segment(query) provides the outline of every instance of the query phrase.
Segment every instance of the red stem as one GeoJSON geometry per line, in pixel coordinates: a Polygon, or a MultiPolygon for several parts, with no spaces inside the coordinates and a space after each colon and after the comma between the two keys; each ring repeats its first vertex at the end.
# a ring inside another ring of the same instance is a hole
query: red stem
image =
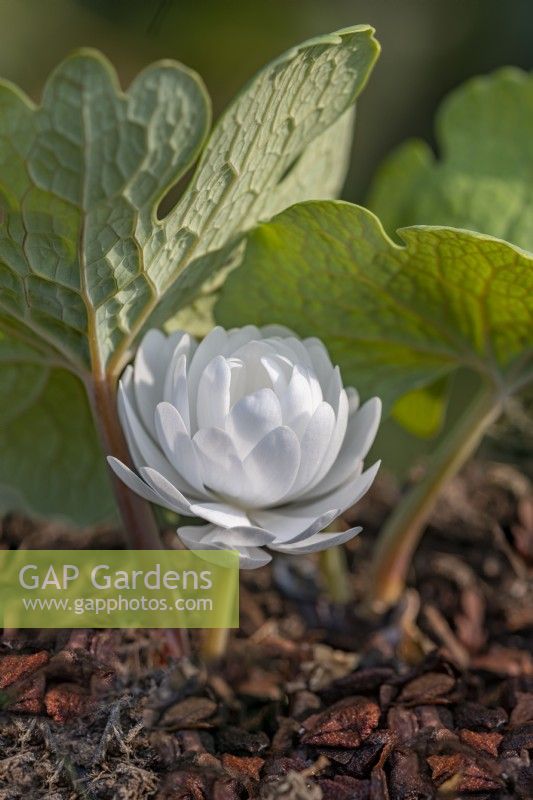
{"type": "MultiPolygon", "coordinates": [[[[114,494],[124,526],[130,549],[162,550],[162,544],[153,512],[149,503],[131,491],[112,472],[111,477],[114,494]]],[[[105,454],[114,456],[127,465],[132,467],[127,446],[118,417],[115,391],[108,379],[94,380],[91,395],[93,413],[100,435],[105,454]]]]}
{"type": "MultiPolygon", "coordinates": [[[[148,550],[164,550],[152,508],[148,502],[131,491],[112,473],[111,478],[116,501],[128,540],[131,549],[148,550]]],[[[118,417],[116,395],[114,383],[111,378],[94,379],[86,385],[96,426],[99,432],[105,454],[114,456],[131,467],[129,452],[118,417]]],[[[167,641],[173,657],[188,655],[190,651],[187,631],[181,629],[167,630],[167,641]]]]}

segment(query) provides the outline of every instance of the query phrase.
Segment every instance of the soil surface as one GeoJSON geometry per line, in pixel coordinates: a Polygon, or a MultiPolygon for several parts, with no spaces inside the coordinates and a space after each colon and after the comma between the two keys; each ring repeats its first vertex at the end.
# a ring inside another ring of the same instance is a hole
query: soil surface
{"type": "MultiPolygon", "coordinates": [[[[326,600],[314,559],[279,559],[272,567],[241,574],[241,629],[232,636],[225,660],[207,669],[194,654],[201,634],[193,633],[193,657],[175,662],[165,634],[155,631],[5,633],[0,655],[0,800],[84,798],[88,799],[231,800],[250,798],[297,800],[414,800],[426,798],[533,798],[533,768],[529,760],[533,746],[533,592],[529,578],[533,561],[533,501],[529,481],[511,466],[477,462],[455,480],[441,500],[415,561],[407,590],[397,608],[379,616],[364,607],[369,558],[378,528],[398,498],[398,489],[384,478],[357,508],[356,517],[366,530],[347,547],[355,600],[347,607],[339,607],[326,600]]],[[[107,529],[77,533],[12,517],[2,521],[0,547],[121,547],[120,535],[107,529]]],[[[167,545],[176,547],[176,537],[168,531],[167,545]]]]}

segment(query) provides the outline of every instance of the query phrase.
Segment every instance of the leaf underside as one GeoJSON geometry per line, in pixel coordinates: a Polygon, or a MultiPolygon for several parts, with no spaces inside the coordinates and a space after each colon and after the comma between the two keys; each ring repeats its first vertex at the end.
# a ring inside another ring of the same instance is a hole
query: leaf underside
{"type": "MultiPolygon", "coordinates": [[[[31,402],[31,420],[46,416],[48,398],[53,396],[66,419],[57,414],[53,427],[65,444],[52,462],[68,496],[101,494],[100,508],[110,508],[107,486],[98,468],[91,479],[65,439],[73,434],[66,417],[78,420],[77,448],[94,454],[94,428],[86,425],[87,411],[80,384],[75,393],[61,370],[116,378],[131,356],[135,340],[147,325],[160,324],[191,300],[214,271],[223,266],[226,250],[249,228],[297,200],[334,195],[343,180],[351,131],[354,101],[364,85],[379,51],[371,27],[359,26],[313,40],[290,50],[257,74],[225,112],[205,145],[210,123],[210,102],[199,76],[176,62],[159,62],[143,71],[125,93],[120,89],[114,70],[102,55],[86,50],[65,60],[50,76],[38,107],[10,83],[0,83],[0,324],[6,348],[19,340],[40,352],[47,388],[31,402]],[[190,184],[173,210],[162,221],[157,218],[159,202],[190,167],[202,153],[190,184]]],[[[19,493],[36,511],[67,513],[75,520],[87,522],[87,513],[63,501],[40,472],[52,464],[21,445],[15,454],[15,425],[23,419],[22,413],[11,419],[12,431],[2,417],[0,435],[6,438],[5,496],[19,493]],[[21,465],[31,458],[34,468],[26,473],[21,465]]],[[[3,366],[4,407],[17,408],[22,388],[21,367],[12,359],[3,366]]]]}

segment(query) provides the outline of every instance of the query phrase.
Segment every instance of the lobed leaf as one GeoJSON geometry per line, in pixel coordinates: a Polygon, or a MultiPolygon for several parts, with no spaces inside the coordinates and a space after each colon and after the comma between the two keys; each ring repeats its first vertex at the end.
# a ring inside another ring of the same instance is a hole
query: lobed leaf
{"type": "Polygon", "coordinates": [[[229,276],[216,309],[217,319],[224,325],[283,323],[293,328],[302,336],[316,335],[323,339],[342,368],[345,382],[355,385],[365,397],[377,393],[388,407],[414,389],[435,383],[458,367],[469,367],[510,391],[531,377],[533,336],[533,255],[494,237],[450,228],[413,227],[400,230],[401,247],[390,240],[376,217],[368,210],[342,202],[309,202],[293,207],[251,232],[242,266],[229,276]]]}
{"type": "Polygon", "coordinates": [[[387,158],[377,175],[369,195],[368,206],[379,216],[387,230],[393,233],[397,228],[415,224],[446,225],[468,229],[502,238],[533,252],[533,73],[527,73],[515,68],[504,68],[490,75],[475,78],[451,93],[441,107],[436,119],[436,135],[440,158],[436,158],[428,144],[419,140],[408,141],[387,158]]]}
{"type": "Polygon", "coordinates": [[[306,42],[272,62],[247,85],[216,125],[185,193],[166,219],[156,217],[160,201],[193,164],[203,148],[210,122],[209,100],[199,76],[176,62],[164,61],[146,68],[124,93],[113,69],[103,56],[87,49],[65,60],[50,76],[38,107],[12,84],[0,82],[0,329],[11,343],[19,341],[42,357],[42,365],[31,367],[12,350],[2,369],[3,407],[10,409],[0,423],[5,468],[0,479],[10,484],[0,497],[21,496],[37,511],[67,513],[82,523],[109,508],[107,487],[96,464],[99,454],[80,382],[63,371],[69,369],[88,380],[87,374],[117,376],[130,358],[134,341],[146,325],[160,324],[195,297],[206,280],[223,265],[234,241],[247,229],[291,203],[314,196],[328,197],[337,191],[344,177],[353,116],[352,109],[379,52],[370,27],[359,26],[306,42]],[[30,447],[29,430],[43,436],[48,447],[30,447]]]}
{"type": "MultiPolygon", "coordinates": [[[[386,229],[393,234],[397,228],[417,224],[447,225],[470,229],[499,237],[533,251],[533,184],[532,180],[533,148],[533,76],[515,68],[505,68],[487,76],[477,77],[452,92],[442,105],[436,120],[436,135],[440,158],[436,158],[428,145],[422,140],[409,140],[386,158],[374,181],[369,194],[368,205],[381,219],[386,229]]],[[[447,388],[437,386],[416,391],[411,398],[405,398],[392,410],[396,419],[416,435],[430,435],[436,432],[443,422],[447,400],[447,388]],[[427,413],[422,414],[422,405],[427,413]]]]}

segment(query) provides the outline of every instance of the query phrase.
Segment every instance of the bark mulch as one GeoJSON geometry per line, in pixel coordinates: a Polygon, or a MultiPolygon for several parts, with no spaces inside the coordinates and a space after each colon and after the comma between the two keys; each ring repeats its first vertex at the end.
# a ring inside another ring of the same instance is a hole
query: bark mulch
{"type": "MultiPolygon", "coordinates": [[[[532,799],[533,771],[530,759],[533,742],[533,592],[530,579],[533,562],[533,505],[530,482],[516,469],[497,463],[475,463],[450,486],[438,507],[415,562],[408,589],[397,607],[381,616],[367,609],[362,601],[374,535],[397,497],[397,487],[383,479],[356,512],[366,531],[348,547],[355,601],[343,609],[325,600],[314,559],[281,559],[272,567],[241,575],[241,630],[233,638],[225,660],[207,670],[195,657],[174,663],[164,634],[154,631],[41,632],[26,635],[6,633],[0,654],[0,800],[88,798],[179,800],[277,800],[421,800],[425,798],[532,799]]],[[[103,529],[79,534],[13,517],[2,520],[2,547],[121,546],[118,534],[103,529]]]]}

